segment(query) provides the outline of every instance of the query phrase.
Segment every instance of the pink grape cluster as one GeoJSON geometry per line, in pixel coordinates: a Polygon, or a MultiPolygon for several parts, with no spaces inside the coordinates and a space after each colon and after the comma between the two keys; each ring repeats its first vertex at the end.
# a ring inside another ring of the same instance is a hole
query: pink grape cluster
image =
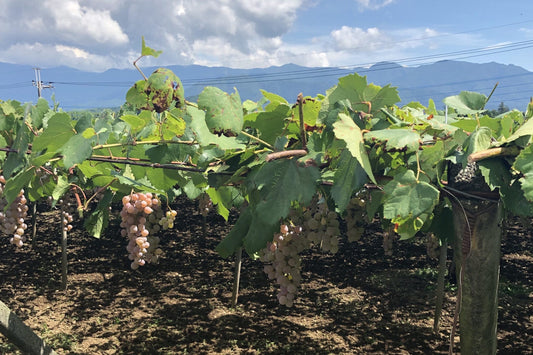
{"type": "MultiPolygon", "coordinates": [[[[7,235],[11,235],[10,239],[10,243],[18,247],[22,247],[27,238],[24,235],[27,226],[25,220],[28,211],[27,200],[24,194],[24,190],[21,190],[17,197],[15,199],[9,206],[5,212],[4,211],[7,203],[4,197],[0,198],[0,227],[2,232],[7,235]]],[[[2,176],[0,176],[0,196],[3,195],[6,179],[2,176]]]]}
{"type": "Polygon", "coordinates": [[[122,220],[120,225],[122,229],[121,232],[122,236],[127,237],[129,241],[126,249],[129,253],[129,259],[132,260],[131,268],[135,270],[147,263],[157,263],[163,252],[159,246],[160,238],[152,235],[163,229],[172,228],[174,219],[177,214],[174,210],[163,212],[159,198],[155,195],[151,193],[133,193],[122,198],[123,207],[120,214],[122,220]]]}
{"type": "Polygon", "coordinates": [[[275,234],[272,242],[268,243],[267,247],[260,252],[261,260],[265,263],[264,270],[270,280],[275,280],[279,287],[277,296],[279,303],[288,307],[292,306],[301,281],[301,258],[299,254],[310,246],[306,238],[302,234],[302,227],[283,223],[280,227],[280,232],[275,234]]]}
{"type": "Polygon", "coordinates": [[[334,211],[329,211],[326,203],[319,203],[313,208],[307,209],[303,214],[303,221],[304,231],[310,243],[319,246],[323,250],[334,254],[338,251],[340,230],[337,215],[334,211]]]}
{"type": "MultiPolygon", "coordinates": [[[[69,232],[73,229],[72,223],[74,218],[73,219],[73,214],[75,213],[77,205],[75,198],[72,194],[68,193],[61,199],[57,202],[57,207],[61,208],[61,224],[64,231],[69,232]]],[[[50,195],[49,199],[52,201],[52,197],[50,195]]]]}

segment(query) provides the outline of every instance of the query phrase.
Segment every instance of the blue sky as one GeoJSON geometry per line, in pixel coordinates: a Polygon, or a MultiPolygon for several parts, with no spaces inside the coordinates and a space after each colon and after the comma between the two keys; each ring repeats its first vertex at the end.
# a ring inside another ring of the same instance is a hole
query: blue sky
{"type": "Polygon", "coordinates": [[[195,64],[241,68],[262,67],[292,63],[307,66],[337,66],[344,67],[368,65],[381,61],[399,61],[403,65],[413,66],[445,59],[460,59],[476,62],[495,62],[519,65],[533,72],[533,4],[531,0],[490,1],[374,0],[100,0],[0,0],[0,61],[46,67],[65,65],[84,70],[101,71],[112,68],[131,68],[131,62],[139,55],[141,36],[145,37],[148,45],[164,52],[159,58],[144,60],[143,65],[195,64]]]}

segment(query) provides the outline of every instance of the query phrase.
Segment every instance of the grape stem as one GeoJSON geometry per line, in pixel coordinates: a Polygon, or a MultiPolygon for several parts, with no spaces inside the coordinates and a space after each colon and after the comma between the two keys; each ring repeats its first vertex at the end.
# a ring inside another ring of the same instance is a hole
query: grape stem
{"type": "Polygon", "coordinates": [[[273,150],[274,148],[272,145],[267,142],[264,141],[259,138],[252,135],[244,131],[241,131],[240,133],[245,136],[258,142],[264,145],[273,150]]]}

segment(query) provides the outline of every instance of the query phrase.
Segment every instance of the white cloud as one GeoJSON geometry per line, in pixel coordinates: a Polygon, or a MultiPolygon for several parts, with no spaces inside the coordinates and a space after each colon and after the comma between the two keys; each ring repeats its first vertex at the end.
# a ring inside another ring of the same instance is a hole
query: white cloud
{"type": "Polygon", "coordinates": [[[120,26],[110,15],[110,11],[93,9],[85,6],[81,6],[78,0],[48,0],[43,2],[43,8],[51,17],[51,23],[47,24],[53,28],[60,37],[72,42],[89,41],[103,44],[118,45],[123,44],[128,42],[128,37],[122,30],[120,26]]]}
{"type": "Polygon", "coordinates": [[[386,35],[377,28],[373,27],[366,30],[356,27],[343,26],[338,30],[332,31],[330,35],[334,43],[334,47],[338,50],[347,50],[356,49],[360,51],[374,51],[382,46],[389,41],[386,35]]]}
{"type": "Polygon", "coordinates": [[[380,8],[384,7],[393,3],[396,0],[355,0],[359,7],[360,11],[367,10],[376,10],[380,8]]]}

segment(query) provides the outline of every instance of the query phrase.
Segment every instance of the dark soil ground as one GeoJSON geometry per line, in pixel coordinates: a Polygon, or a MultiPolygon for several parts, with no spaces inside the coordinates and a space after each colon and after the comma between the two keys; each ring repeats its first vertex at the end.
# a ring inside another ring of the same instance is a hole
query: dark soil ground
{"type": "MultiPolygon", "coordinates": [[[[175,228],[161,239],[165,254],[159,265],[147,265],[136,271],[130,270],[124,241],[118,230],[118,222],[115,218],[101,240],[88,237],[80,227],[70,234],[68,290],[60,291],[60,252],[58,246],[57,213],[39,213],[38,232],[34,248],[29,241],[21,250],[15,250],[3,236],[0,240],[0,299],[61,354],[447,354],[456,294],[454,285],[447,284],[440,333],[432,334],[437,261],[428,259],[423,242],[396,242],[393,257],[385,256],[381,245],[383,237],[376,225],[370,225],[360,241],[350,244],[342,242],[338,254],[307,253],[304,258],[303,284],[294,307],[278,306],[275,286],[267,280],[260,262],[244,257],[239,302],[236,310],[230,307],[234,261],[222,259],[212,250],[231,227],[215,214],[207,220],[207,237],[203,238],[202,219],[193,204],[183,201],[177,207],[179,214],[175,228]]],[[[505,229],[502,250],[498,343],[499,354],[533,354],[533,242],[531,225],[529,220],[526,229],[515,223],[505,229]]],[[[0,335],[0,354],[20,353],[0,335]]]]}

